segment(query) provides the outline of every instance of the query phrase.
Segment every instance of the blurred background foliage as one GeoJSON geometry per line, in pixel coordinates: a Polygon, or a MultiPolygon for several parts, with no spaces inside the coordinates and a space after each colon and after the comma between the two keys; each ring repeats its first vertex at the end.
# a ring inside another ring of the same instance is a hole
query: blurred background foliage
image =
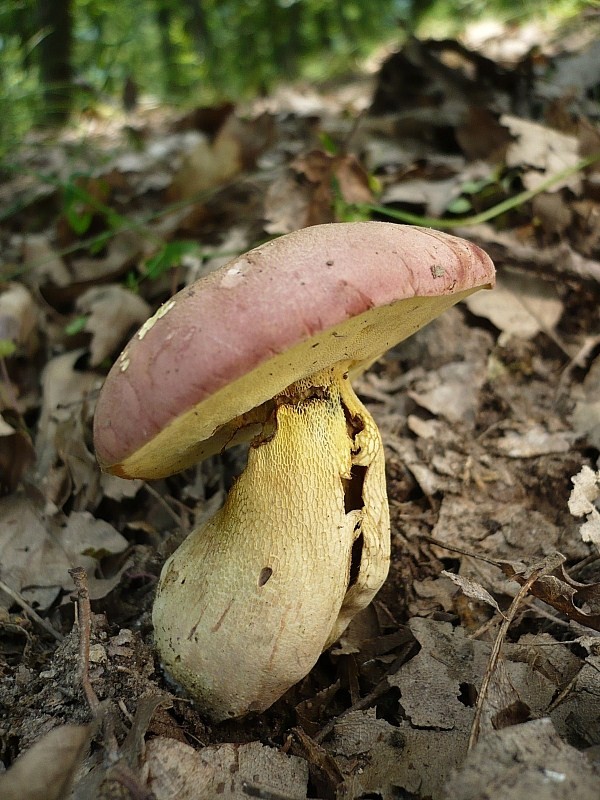
{"type": "Polygon", "coordinates": [[[64,123],[74,110],[79,111],[105,103],[134,107],[138,91],[158,102],[195,105],[269,92],[277,81],[304,78],[318,82],[355,68],[376,46],[400,44],[407,32],[450,36],[468,20],[489,16],[514,21],[551,12],[557,19],[575,15],[591,3],[581,0],[411,0],[0,0],[0,155],[7,153],[32,127],[64,123]]]}

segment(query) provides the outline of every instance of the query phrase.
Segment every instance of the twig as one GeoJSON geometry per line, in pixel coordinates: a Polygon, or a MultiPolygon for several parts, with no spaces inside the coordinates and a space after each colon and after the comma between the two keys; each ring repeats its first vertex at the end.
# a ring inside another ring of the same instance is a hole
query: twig
{"type": "Polygon", "coordinates": [[[375,686],[373,690],[337,716],[333,718],[322,728],[317,732],[313,739],[316,743],[321,744],[333,729],[336,724],[352,712],[365,709],[372,705],[378,698],[388,690],[392,688],[388,680],[389,676],[394,674],[401,665],[406,661],[407,655],[407,650],[413,649],[414,643],[413,641],[406,646],[402,648],[402,652],[395,658],[384,676],[375,686]]]}
{"type": "Polygon", "coordinates": [[[243,781],[241,787],[244,794],[250,797],[257,798],[261,800],[294,800],[296,799],[287,794],[283,794],[249,782],[243,781]]]}
{"type": "Polygon", "coordinates": [[[64,638],[62,634],[55,630],[53,626],[39,615],[25,600],[20,593],[13,589],[0,578],[0,590],[9,595],[22,609],[30,618],[38,624],[48,633],[58,641],[61,642],[64,638]]]}
{"type": "Polygon", "coordinates": [[[469,216],[455,219],[426,217],[395,209],[371,203],[361,203],[354,206],[360,210],[374,212],[407,223],[439,229],[448,229],[474,226],[488,221],[531,200],[537,195],[559,182],[585,169],[600,160],[600,151],[580,160],[575,164],[551,175],[533,189],[523,191],[482,212],[469,216]]]}
{"type": "Polygon", "coordinates": [[[89,706],[92,712],[96,713],[100,704],[89,678],[89,659],[91,624],[91,611],[86,570],[81,565],[68,570],[75,584],[77,604],[77,621],[79,632],[79,648],[81,684],[89,706]]]}
{"type": "Polygon", "coordinates": [[[518,607],[531,587],[544,571],[544,567],[536,568],[516,594],[500,627],[494,643],[482,682],[477,700],[474,717],[468,743],[468,751],[476,745],[479,737],[482,713],[491,680],[496,668],[507,632],[516,614],[518,607]]]}
{"type": "Polygon", "coordinates": [[[331,732],[336,724],[346,717],[350,713],[358,710],[362,710],[369,707],[378,697],[391,688],[386,675],[374,688],[371,692],[359,700],[340,714],[332,719],[322,728],[321,728],[313,738],[315,742],[320,744],[331,732]]]}
{"type": "Polygon", "coordinates": [[[144,484],[145,490],[158,502],[165,511],[175,522],[180,528],[185,529],[184,521],[181,516],[178,516],[176,512],[170,507],[168,503],[153,486],[146,482],[144,484]]]}
{"type": "Polygon", "coordinates": [[[468,635],[468,639],[476,640],[483,634],[488,632],[496,623],[500,615],[498,614],[493,614],[488,620],[481,625],[474,631],[468,635]]]}
{"type": "Polygon", "coordinates": [[[420,534],[419,538],[423,539],[450,552],[454,552],[474,559],[488,563],[498,568],[501,568],[501,562],[495,559],[490,558],[478,553],[446,543],[432,536],[424,534],[420,534]]]}
{"type": "Polygon", "coordinates": [[[572,690],[576,682],[579,677],[579,672],[575,674],[575,675],[559,693],[547,708],[546,713],[548,716],[553,711],[565,700],[568,695],[572,690]]]}
{"type": "Polygon", "coordinates": [[[569,380],[574,369],[578,367],[583,367],[593,352],[596,347],[600,342],[600,334],[599,336],[587,337],[584,343],[563,370],[558,382],[555,392],[555,398],[562,393],[565,389],[566,384],[569,380]]]}

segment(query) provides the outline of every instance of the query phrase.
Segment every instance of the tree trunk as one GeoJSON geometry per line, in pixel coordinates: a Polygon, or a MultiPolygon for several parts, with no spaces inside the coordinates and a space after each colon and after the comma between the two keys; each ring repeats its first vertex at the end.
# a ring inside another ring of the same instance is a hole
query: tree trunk
{"type": "Polygon", "coordinates": [[[167,92],[176,94],[179,90],[179,70],[177,60],[177,53],[171,37],[171,32],[172,10],[170,3],[159,0],[156,9],[156,23],[159,29],[161,53],[164,69],[165,88],[167,92]]]}
{"type": "Polygon", "coordinates": [[[72,49],[72,15],[71,0],[37,0],[38,21],[43,34],[38,50],[40,76],[44,91],[44,102],[43,121],[48,124],[60,124],[66,121],[72,109],[73,93],[71,55],[72,49]]]}
{"type": "Polygon", "coordinates": [[[219,75],[219,66],[218,53],[215,47],[207,18],[206,11],[201,0],[186,0],[184,4],[188,7],[189,15],[189,30],[194,40],[198,54],[203,58],[206,65],[206,72],[209,77],[214,78],[219,75]]]}

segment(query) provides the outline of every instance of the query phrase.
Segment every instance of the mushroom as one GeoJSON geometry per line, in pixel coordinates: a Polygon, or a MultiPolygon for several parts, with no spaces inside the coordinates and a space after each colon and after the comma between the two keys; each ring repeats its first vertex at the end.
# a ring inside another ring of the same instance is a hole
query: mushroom
{"type": "Polygon", "coordinates": [[[318,224],[258,246],[179,292],[156,312],[134,336],[111,369],[98,400],[94,426],[96,454],[103,469],[122,477],[154,479],[177,472],[237,442],[250,441],[247,465],[218,512],[185,540],[163,566],[153,610],[155,644],[166,669],[214,722],[265,709],[311,670],[322,651],[337,640],[353,616],[371,601],[387,577],[390,557],[390,528],[382,441],[374,420],[353,391],[350,380],[388,350],[473,291],[494,285],[494,268],[488,256],[472,243],[437,231],[381,222],[318,224]]]}

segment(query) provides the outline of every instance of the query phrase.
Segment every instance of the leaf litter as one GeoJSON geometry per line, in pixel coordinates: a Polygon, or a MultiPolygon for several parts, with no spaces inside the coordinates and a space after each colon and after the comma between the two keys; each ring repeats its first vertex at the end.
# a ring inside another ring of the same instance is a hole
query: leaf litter
{"type": "Polygon", "coordinates": [[[3,205],[16,209],[0,221],[0,470],[0,736],[2,797],[277,798],[511,798],[597,797],[600,790],[600,560],[598,556],[598,405],[600,242],[597,231],[599,166],[573,167],[600,149],[598,108],[588,101],[600,84],[596,47],[582,28],[549,43],[532,27],[511,31],[479,28],[458,41],[409,40],[373,74],[323,91],[287,86],[250,106],[198,109],[183,116],[160,109],[138,111],[135,120],[83,124],[77,149],[68,138],[42,147],[26,141],[16,157],[18,168],[0,189],[3,205]],[[386,449],[393,553],[390,577],[379,594],[305,679],[263,715],[211,727],[163,675],[152,648],[150,609],[160,566],[194,524],[218,507],[245,457],[233,451],[165,481],[130,483],[99,474],[91,448],[91,420],[102,377],[136,326],[172,292],[262,239],[312,223],[364,218],[374,201],[399,215],[438,216],[487,249],[498,264],[499,288],[452,310],[373,366],[357,387],[380,425],[386,449]],[[574,170],[521,203],[501,206],[524,189],[538,187],[566,167],[574,170]],[[485,223],[468,224],[468,216],[501,208],[485,223]]]}

